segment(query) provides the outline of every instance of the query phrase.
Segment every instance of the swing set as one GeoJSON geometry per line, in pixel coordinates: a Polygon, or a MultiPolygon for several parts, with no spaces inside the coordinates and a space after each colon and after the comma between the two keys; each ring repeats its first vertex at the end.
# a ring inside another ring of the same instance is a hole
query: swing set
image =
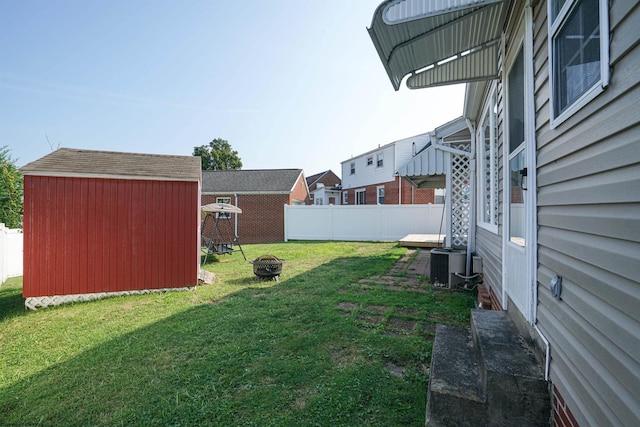
{"type": "Polygon", "coordinates": [[[213,203],[201,207],[202,214],[201,233],[201,254],[204,255],[202,265],[205,264],[210,254],[216,254],[220,255],[231,254],[234,252],[241,252],[246,261],[246,258],[234,229],[231,219],[231,214],[239,214],[243,211],[236,206],[224,203],[213,203]],[[226,228],[223,224],[227,224],[226,228]]]}

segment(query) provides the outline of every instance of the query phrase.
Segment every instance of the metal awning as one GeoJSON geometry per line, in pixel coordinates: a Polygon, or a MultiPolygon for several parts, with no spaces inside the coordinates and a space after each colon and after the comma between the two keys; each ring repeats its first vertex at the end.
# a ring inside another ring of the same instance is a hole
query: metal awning
{"type": "Polygon", "coordinates": [[[398,175],[406,179],[419,188],[444,188],[446,183],[446,178],[447,170],[446,166],[448,161],[446,151],[448,143],[447,138],[451,136],[458,136],[461,132],[465,134],[465,138],[468,131],[466,121],[463,117],[459,117],[445,124],[440,126],[430,133],[430,140],[429,144],[398,169],[398,175]]]}
{"type": "Polygon", "coordinates": [[[398,169],[398,175],[410,181],[415,186],[419,188],[444,188],[446,176],[445,159],[445,152],[436,148],[431,144],[398,169]]]}
{"type": "Polygon", "coordinates": [[[371,26],[368,31],[395,90],[399,89],[401,81],[406,75],[411,74],[406,85],[412,89],[498,78],[498,59],[499,41],[510,0],[385,0],[375,11],[371,26]]]}

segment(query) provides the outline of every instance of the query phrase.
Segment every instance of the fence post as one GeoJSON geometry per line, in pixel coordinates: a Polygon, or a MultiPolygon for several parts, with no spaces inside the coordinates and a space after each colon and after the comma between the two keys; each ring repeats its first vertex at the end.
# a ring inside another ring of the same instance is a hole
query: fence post
{"type": "Polygon", "coordinates": [[[329,212],[330,218],[330,231],[331,229],[330,237],[330,241],[333,241],[335,237],[335,229],[334,225],[335,217],[335,213],[334,206],[330,204],[329,212]]]}
{"type": "Polygon", "coordinates": [[[286,204],[284,204],[284,242],[288,242],[289,227],[288,226],[288,205],[286,204]]]}

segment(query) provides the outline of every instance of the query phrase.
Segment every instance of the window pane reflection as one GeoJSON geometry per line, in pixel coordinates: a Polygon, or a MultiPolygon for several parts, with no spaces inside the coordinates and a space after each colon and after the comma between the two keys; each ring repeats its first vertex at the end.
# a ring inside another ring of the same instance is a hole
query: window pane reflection
{"type": "Polygon", "coordinates": [[[509,233],[510,241],[521,246],[525,246],[525,197],[526,183],[525,152],[523,148],[518,154],[513,157],[509,163],[510,167],[510,214],[509,233]]]}

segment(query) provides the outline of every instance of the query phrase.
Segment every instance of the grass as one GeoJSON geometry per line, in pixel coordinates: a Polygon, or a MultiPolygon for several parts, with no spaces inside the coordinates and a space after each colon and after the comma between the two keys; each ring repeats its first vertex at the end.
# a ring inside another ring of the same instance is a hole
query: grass
{"type": "MultiPolygon", "coordinates": [[[[399,290],[380,279],[407,251],[389,243],[333,242],[296,242],[279,244],[243,246],[249,260],[267,253],[286,259],[280,282],[255,280],[250,264],[239,254],[216,258],[205,267],[216,274],[216,282],[189,292],[174,292],[113,298],[26,312],[21,294],[21,278],[11,279],[0,287],[0,425],[127,425],[198,426],[209,425],[310,426],[423,425],[430,356],[435,322],[467,324],[473,296],[432,290],[427,284],[428,278],[419,278],[417,285],[399,290]]],[[[392,278],[399,283],[408,280],[405,273],[398,270],[392,278]]]]}

